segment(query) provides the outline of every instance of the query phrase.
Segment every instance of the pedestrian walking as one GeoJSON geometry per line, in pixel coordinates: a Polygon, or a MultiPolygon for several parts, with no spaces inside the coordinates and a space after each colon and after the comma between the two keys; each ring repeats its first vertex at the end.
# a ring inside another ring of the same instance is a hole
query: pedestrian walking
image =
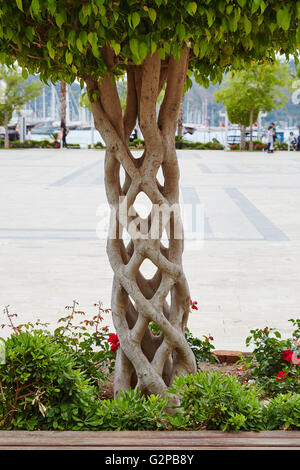
{"type": "Polygon", "coordinates": [[[62,144],[63,148],[67,148],[67,146],[66,137],[69,131],[66,126],[65,123],[63,123],[61,128],[61,132],[62,144]]]}
{"type": "Polygon", "coordinates": [[[268,127],[267,138],[267,147],[265,147],[263,151],[269,153],[273,153],[274,151],[274,131],[272,125],[268,127]]]}

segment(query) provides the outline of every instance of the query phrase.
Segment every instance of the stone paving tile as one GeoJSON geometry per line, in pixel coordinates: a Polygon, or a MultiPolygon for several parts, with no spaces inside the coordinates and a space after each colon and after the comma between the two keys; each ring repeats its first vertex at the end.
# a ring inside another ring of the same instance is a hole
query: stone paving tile
{"type": "MultiPolygon", "coordinates": [[[[299,214],[300,192],[300,153],[277,152],[272,157],[259,153],[234,153],[215,151],[178,151],[181,176],[181,198],[187,238],[183,260],[192,298],[198,301],[199,311],[193,310],[188,326],[197,337],[211,332],[215,339],[214,344],[219,349],[245,349],[244,342],[250,329],[267,325],[278,328],[286,335],[290,334],[289,318],[299,317],[300,295],[299,291],[300,271],[300,219],[299,214]],[[197,228],[202,238],[193,240],[197,228]]],[[[106,256],[105,225],[108,215],[104,184],[104,152],[91,150],[50,150],[0,150],[0,309],[7,305],[25,321],[37,318],[51,322],[65,314],[64,307],[77,298],[82,309],[94,313],[93,305],[99,298],[109,307],[112,273],[106,256]]],[[[106,323],[112,327],[111,317],[106,317],[106,323]]]]}

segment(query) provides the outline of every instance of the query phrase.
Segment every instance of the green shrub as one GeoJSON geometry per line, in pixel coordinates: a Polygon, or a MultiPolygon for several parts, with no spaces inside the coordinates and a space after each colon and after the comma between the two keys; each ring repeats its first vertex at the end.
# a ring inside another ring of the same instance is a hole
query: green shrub
{"type": "Polygon", "coordinates": [[[219,150],[223,150],[224,146],[218,142],[209,142],[205,143],[199,142],[193,142],[184,140],[183,137],[177,136],[175,138],[175,147],[178,149],[194,149],[201,150],[208,149],[219,150]]]}
{"type": "Polygon", "coordinates": [[[129,143],[129,145],[130,147],[143,148],[145,144],[145,141],[142,139],[135,139],[129,143]]]}
{"type": "Polygon", "coordinates": [[[214,339],[210,336],[204,336],[204,340],[194,336],[187,327],[185,331],[185,336],[189,346],[194,354],[196,360],[203,362],[207,361],[213,363],[219,362],[218,357],[213,354],[214,346],[211,342],[214,339]]]}
{"type": "Polygon", "coordinates": [[[266,428],[269,430],[288,429],[300,429],[300,394],[292,394],[294,395],[288,394],[280,394],[270,400],[270,402],[264,411],[264,416],[266,424],[266,428]]]}
{"type": "MultiPolygon", "coordinates": [[[[13,331],[17,333],[25,330],[33,332],[38,329],[49,338],[49,341],[57,343],[61,346],[72,359],[76,367],[82,371],[91,384],[97,387],[98,393],[101,392],[103,383],[109,379],[115,364],[115,352],[111,350],[108,340],[110,334],[107,326],[102,327],[103,315],[111,312],[110,309],[103,309],[101,301],[93,305],[99,310],[91,319],[87,318],[85,312],[78,310],[78,303],[75,299],[72,305],[64,307],[68,312],[68,316],[59,318],[57,322],[58,325],[52,334],[47,330],[48,324],[42,324],[38,321],[34,324],[30,322],[13,327],[13,331]],[[75,320],[77,316],[83,319],[79,322],[75,320]],[[105,375],[103,370],[105,367],[105,375]]],[[[10,319],[16,315],[10,315],[7,308],[4,311],[6,315],[10,319]]]]}
{"type": "Polygon", "coordinates": [[[152,395],[147,397],[141,395],[140,391],[129,390],[113,400],[104,400],[100,402],[95,414],[95,418],[97,421],[97,429],[106,430],[150,430],[165,429],[169,424],[168,417],[165,412],[166,400],[163,400],[161,397],[152,395]]]}
{"type": "Polygon", "coordinates": [[[279,331],[273,328],[256,329],[249,332],[251,333],[246,339],[246,346],[254,345],[253,355],[241,361],[248,369],[254,379],[263,390],[265,395],[273,395],[277,393],[282,393],[293,392],[300,393],[300,368],[299,364],[300,348],[299,340],[300,334],[300,320],[296,320],[290,319],[295,329],[291,338],[283,340],[279,331]],[[284,351],[290,354],[290,358],[285,359],[284,351]],[[292,360],[292,355],[295,359],[292,360]]]}
{"type": "Polygon", "coordinates": [[[11,335],[6,341],[6,363],[0,366],[0,419],[1,427],[7,429],[24,429],[28,430],[49,429],[79,429],[84,425],[85,420],[94,404],[94,392],[87,379],[83,376],[83,372],[76,367],[72,358],[62,346],[51,341],[49,337],[41,331],[26,332],[11,335]]]}
{"type": "Polygon", "coordinates": [[[228,431],[232,430],[236,431],[241,430],[259,430],[263,429],[263,422],[262,418],[263,406],[258,397],[258,390],[254,387],[248,390],[240,384],[236,377],[229,375],[223,375],[219,372],[211,373],[204,372],[194,375],[182,376],[175,378],[172,388],[168,390],[170,394],[178,394],[181,398],[181,406],[183,413],[170,417],[170,422],[174,428],[181,429],[207,429],[228,431]]]}
{"type": "Polygon", "coordinates": [[[274,149],[277,150],[288,150],[288,143],[284,142],[275,142],[274,145],[274,149]]]}
{"type": "MultiPolygon", "coordinates": [[[[99,143],[98,141],[95,145],[94,143],[94,148],[97,149],[103,149],[106,147],[102,144],[103,143],[99,141],[99,143]]],[[[92,148],[92,145],[89,144],[88,147],[89,149],[92,148]]]]}

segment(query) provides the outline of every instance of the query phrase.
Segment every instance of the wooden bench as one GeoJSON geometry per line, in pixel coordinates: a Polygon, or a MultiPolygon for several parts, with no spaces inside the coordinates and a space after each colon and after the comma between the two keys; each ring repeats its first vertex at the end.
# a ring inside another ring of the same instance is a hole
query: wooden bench
{"type": "Polygon", "coordinates": [[[230,450],[265,449],[287,449],[300,450],[300,431],[243,432],[235,433],[226,433],[219,431],[123,431],[106,432],[98,431],[93,432],[87,431],[4,431],[0,431],[0,450],[42,450],[55,449],[64,450],[68,449],[89,450],[129,450],[138,449],[161,450],[165,449],[182,450],[209,450],[226,449],[230,450]]]}

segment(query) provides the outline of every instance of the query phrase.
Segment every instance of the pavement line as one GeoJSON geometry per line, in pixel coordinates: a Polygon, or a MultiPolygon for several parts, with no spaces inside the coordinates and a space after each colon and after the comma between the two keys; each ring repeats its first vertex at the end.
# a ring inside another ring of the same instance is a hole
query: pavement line
{"type": "Polygon", "coordinates": [[[243,213],[248,219],[255,227],[265,240],[270,241],[289,241],[290,239],[277,227],[244,195],[236,188],[224,188],[224,190],[243,213]]]}
{"type": "Polygon", "coordinates": [[[79,169],[51,184],[49,185],[52,186],[61,186],[66,184],[73,179],[74,179],[86,172],[92,168],[100,164],[100,160],[97,160],[92,163],[79,169]]]}
{"type": "Polygon", "coordinates": [[[201,169],[203,173],[207,173],[211,174],[214,173],[207,165],[203,164],[200,164],[198,165],[200,169],[201,169]]]}
{"type": "Polygon", "coordinates": [[[0,232],[2,231],[21,232],[70,232],[93,232],[96,230],[94,229],[77,229],[79,228],[74,229],[70,229],[50,228],[0,228],[0,232]]]}

